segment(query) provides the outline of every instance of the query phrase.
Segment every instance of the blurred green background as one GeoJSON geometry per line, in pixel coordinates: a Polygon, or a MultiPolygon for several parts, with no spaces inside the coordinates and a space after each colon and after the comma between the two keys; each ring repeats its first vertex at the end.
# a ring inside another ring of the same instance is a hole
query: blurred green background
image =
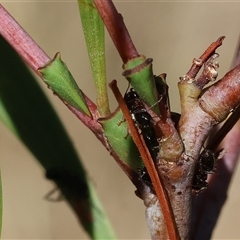
{"type": "MultiPolygon", "coordinates": [[[[114,1],[118,10],[123,16],[134,43],[139,52],[154,59],[153,66],[154,74],[167,73],[167,80],[170,87],[170,94],[172,110],[180,112],[177,84],[179,77],[187,72],[194,57],[199,57],[206,48],[221,35],[226,35],[223,45],[217,52],[221,55],[218,60],[220,64],[219,77],[223,76],[230,67],[236,48],[240,31],[239,27],[240,17],[239,11],[240,3],[220,2],[176,2],[114,1]]],[[[44,197],[53,187],[52,183],[45,179],[43,170],[24,146],[0,122],[0,162],[2,175],[3,193],[3,220],[2,239],[87,239],[86,235],[80,228],[73,213],[64,201],[55,203],[45,201],[44,197]]],[[[95,138],[62,103],[46,87],[39,79],[40,84],[54,105],[82,158],[91,178],[111,220],[119,239],[149,239],[149,233],[144,218],[144,205],[134,194],[135,189],[108,153],[95,138]]],[[[0,1],[4,6],[51,58],[57,52],[61,52],[62,59],[67,65],[81,88],[94,101],[96,96],[80,21],[77,2],[68,0],[63,2],[19,1],[0,1]]],[[[239,223],[240,219],[240,193],[238,185],[240,178],[240,172],[236,171],[229,193],[229,197],[221,215],[213,235],[213,239],[240,239],[239,223]]],[[[117,79],[122,92],[126,91],[127,83],[121,75],[122,71],[122,63],[107,33],[106,34],[107,77],[109,82],[113,79],[117,79]]],[[[109,90],[112,111],[116,106],[116,101],[109,90]]]]}

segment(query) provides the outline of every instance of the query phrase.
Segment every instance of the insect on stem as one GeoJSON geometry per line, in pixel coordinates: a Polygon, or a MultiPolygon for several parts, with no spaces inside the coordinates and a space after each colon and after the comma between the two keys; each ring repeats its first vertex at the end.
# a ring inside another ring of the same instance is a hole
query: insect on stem
{"type": "Polygon", "coordinates": [[[180,239],[178,231],[171,206],[168,196],[163,186],[164,186],[162,182],[161,177],[159,176],[155,166],[148,149],[146,145],[142,135],[140,135],[138,131],[132,118],[128,108],[118,88],[116,80],[113,80],[109,85],[112,90],[119,105],[128,124],[128,126],[131,132],[131,135],[139,151],[145,166],[146,166],[148,172],[154,188],[165,219],[166,225],[168,232],[170,240],[180,239]]]}

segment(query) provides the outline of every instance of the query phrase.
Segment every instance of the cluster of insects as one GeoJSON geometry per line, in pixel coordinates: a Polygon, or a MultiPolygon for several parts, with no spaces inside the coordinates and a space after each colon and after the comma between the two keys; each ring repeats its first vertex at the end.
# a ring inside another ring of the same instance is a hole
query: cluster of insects
{"type": "MultiPolygon", "coordinates": [[[[132,118],[136,126],[139,130],[139,132],[142,136],[148,149],[153,161],[156,161],[159,151],[159,141],[155,131],[153,120],[151,116],[147,111],[145,107],[138,94],[137,94],[132,87],[129,92],[124,95],[124,99],[129,110],[132,118]]],[[[208,187],[207,179],[208,175],[216,172],[216,166],[218,158],[222,150],[215,153],[205,148],[201,153],[196,167],[194,175],[192,184],[192,188],[196,193],[200,193],[208,187]]],[[[152,183],[149,175],[145,166],[144,167],[137,169],[141,180],[148,186],[152,187],[152,183]]]]}
{"type": "MultiPolygon", "coordinates": [[[[156,134],[154,129],[153,120],[151,116],[147,111],[143,103],[138,95],[134,90],[135,89],[131,88],[130,91],[125,94],[124,99],[129,110],[131,114],[131,116],[136,126],[139,130],[139,132],[142,136],[148,149],[151,156],[154,161],[156,160],[159,152],[159,142],[156,134]]],[[[142,181],[148,186],[152,186],[151,180],[148,174],[147,170],[145,166],[142,166],[144,167],[138,169],[138,172],[142,181]]]]}
{"type": "Polygon", "coordinates": [[[155,131],[152,118],[145,108],[143,103],[140,99],[137,93],[131,88],[129,92],[125,94],[124,99],[134,121],[136,126],[137,126],[141,133],[152,158],[152,159],[156,159],[158,155],[159,149],[159,144],[155,131]]]}

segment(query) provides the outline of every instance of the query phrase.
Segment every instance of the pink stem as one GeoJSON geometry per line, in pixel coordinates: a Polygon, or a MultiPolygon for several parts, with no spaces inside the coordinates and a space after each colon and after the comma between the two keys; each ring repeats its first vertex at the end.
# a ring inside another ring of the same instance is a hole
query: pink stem
{"type": "Polygon", "coordinates": [[[217,41],[212,43],[208,48],[200,57],[197,61],[194,61],[194,62],[190,69],[186,75],[190,78],[194,79],[204,63],[214,54],[216,49],[221,46],[223,41],[225,38],[225,36],[221,36],[221,37],[217,39],[217,41]],[[198,62],[198,64],[195,63],[198,62]]]}
{"type": "MultiPolygon", "coordinates": [[[[33,69],[35,73],[42,77],[38,70],[41,67],[45,66],[51,59],[36,43],[26,32],[16,21],[7,11],[0,3],[0,33],[5,39],[15,50],[21,57],[25,61],[27,65],[33,69]]],[[[96,115],[97,108],[95,104],[89,99],[85,95],[86,102],[92,115],[96,115]]],[[[71,111],[81,120],[82,120],[85,125],[87,121],[85,120],[86,116],[80,116],[84,114],[77,111],[72,107],[68,106],[71,111]]]]}
{"type": "Polygon", "coordinates": [[[38,71],[36,70],[40,67],[43,67],[46,63],[50,61],[50,59],[47,55],[33,40],[25,31],[7,11],[0,3],[0,33],[6,40],[16,51],[27,64],[39,75],[40,75],[38,71]]]}
{"type": "Polygon", "coordinates": [[[112,1],[110,0],[94,0],[94,2],[105,25],[118,51],[122,59],[123,63],[125,63],[129,60],[138,56],[140,56],[139,55],[134,45],[127,29],[124,23],[122,15],[118,13],[112,1]]]}

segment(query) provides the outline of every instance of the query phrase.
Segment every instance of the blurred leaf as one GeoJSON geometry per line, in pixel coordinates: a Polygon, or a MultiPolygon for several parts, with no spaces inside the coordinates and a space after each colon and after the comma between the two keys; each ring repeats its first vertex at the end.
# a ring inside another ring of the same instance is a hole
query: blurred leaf
{"type": "Polygon", "coordinates": [[[4,123],[28,148],[45,169],[49,179],[54,180],[60,189],[77,215],[81,223],[92,239],[97,239],[99,235],[104,239],[115,239],[113,231],[101,206],[92,188],[84,168],[61,122],[41,89],[20,58],[4,39],[0,35],[0,118],[4,123]]]}

